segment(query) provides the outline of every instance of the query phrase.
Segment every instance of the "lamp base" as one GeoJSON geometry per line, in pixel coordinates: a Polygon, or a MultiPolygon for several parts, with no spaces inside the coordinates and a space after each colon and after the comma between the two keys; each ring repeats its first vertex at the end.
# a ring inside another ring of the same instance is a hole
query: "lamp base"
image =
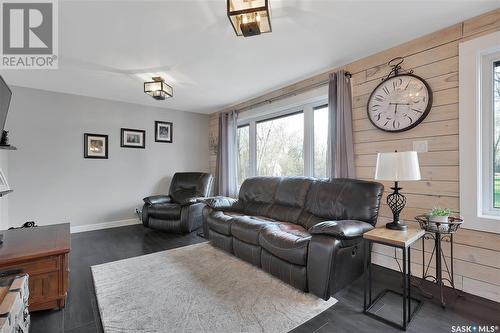
{"type": "Polygon", "coordinates": [[[390,222],[392,223],[387,223],[386,226],[387,229],[403,231],[407,230],[408,226],[399,222],[390,222]]]}
{"type": "Polygon", "coordinates": [[[387,205],[391,208],[393,215],[393,222],[386,224],[386,228],[393,230],[397,230],[402,231],[407,230],[407,225],[400,221],[400,213],[406,205],[406,197],[399,192],[402,188],[398,186],[398,182],[396,180],[395,186],[390,188],[394,191],[387,196],[387,205]]]}

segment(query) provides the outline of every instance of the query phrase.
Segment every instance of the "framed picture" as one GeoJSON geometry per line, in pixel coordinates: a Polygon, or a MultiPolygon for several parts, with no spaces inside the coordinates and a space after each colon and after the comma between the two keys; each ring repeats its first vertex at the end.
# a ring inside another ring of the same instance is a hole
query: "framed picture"
{"type": "Polygon", "coordinates": [[[146,133],[145,130],[122,128],[121,131],[121,147],[134,148],[140,148],[144,149],[145,147],[145,137],[146,133]]]}
{"type": "Polygon", "coordinates": [[[173,125],[171,122],[155,121],[155,142],[159,142],[172,143],[173,135],[172,131],[173,129],[173,125]]]}
{"type": "Polygon", "coordinates": [[[2,169],[0,169],[0,193],[7,192],[11,190],[9,185],[8,184],[8,183],[2,169]]]}
{"type": "Polygon", "coordinates": [[[84,133],[84,158],[108,159],[108,135],[96,134],[84,133]]]}

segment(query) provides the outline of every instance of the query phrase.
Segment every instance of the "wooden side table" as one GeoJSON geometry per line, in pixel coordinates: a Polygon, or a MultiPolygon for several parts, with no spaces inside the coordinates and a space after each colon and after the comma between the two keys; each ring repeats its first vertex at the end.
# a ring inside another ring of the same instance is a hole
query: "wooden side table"
{"type": "Polygon", "coordinates": [[[3,231],[4,241],[0,248],[0,271],[12,271],[19,270],[29,274],[29,308],[30,312],[41,310],[64,307],[69,283],[70,224],[61,224],[3,231]]]}
{"type": "Polygon", "coordinates": [[[411,297],[411,267],[410,246],[424,236],[425,231],[415,227],[408,227],[406,231],[392,230],[383,228],[376,228],[364,234],[363,237],[368,243],[365,254],[365,264],[366,266],[364,278],[364,313],[383,322],[395,327],[405,330],[410,322],[421,306],[421,300],[411,297]],[[401,249],[403,260],[402,264],[403,268],[403,293],[388,289],[385,289],[376,296],[374,300],[372,298],[372,283],[371,260],[371,250],[373,242],[401,249]],[[372,311],[378,304],[388,293],[392,293],[402,297],[402,306],[403,310],[402,319],[402,324],[383,317],[372,311]],[[412,313],[412,300],[418,303],[412,313]]]}

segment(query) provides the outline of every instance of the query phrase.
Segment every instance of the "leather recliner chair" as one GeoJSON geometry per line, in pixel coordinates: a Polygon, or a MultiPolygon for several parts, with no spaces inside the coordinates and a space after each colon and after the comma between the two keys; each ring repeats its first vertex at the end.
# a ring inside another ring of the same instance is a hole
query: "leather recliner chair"
{"type": "Polygon", "coordinates": [[[380,183],[351,179],[341,179],[323,180],[300,177],[281,178],[277,177],[256,177],[245,180],[241,187],[238,199],[219,197],[204,199],[207,205],[203,212],[203,222],[204,232],[212,244],[258,267],[300,290],[312,293],[326,300],[332,295],[352,282],[364,272],[364,253],[366,246],[362,236],[364,232],[372,229],[376,223],[384,187],[380,183]]]}
{"type": "Polygon", "coordinates": [[[184,173],[175,173],[170,184],[169,195],[160,195],[150,196],[143,199],[144,203],[142,214],[142,222],[145,227],[165,231],[177,233],[188,233],[198,228],[202,225],[202,211],[205,204],[198,202],[199,198],[208,196],[211,192],[213,176],[209,173],[191,172],[186,172],[184,173]]]}

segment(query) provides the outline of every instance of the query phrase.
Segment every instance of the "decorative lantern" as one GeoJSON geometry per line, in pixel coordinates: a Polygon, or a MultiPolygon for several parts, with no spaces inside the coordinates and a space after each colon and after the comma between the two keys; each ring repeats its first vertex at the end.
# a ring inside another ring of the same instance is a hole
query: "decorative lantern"
{"type": "Polygon", "coordinates": [[[148,82],[144,82],[144,92],[149,95],[158,100],[163,100],[173,97],[173,88],[165,83],[164,79],[160,77],[152,77],[152,81],[148,82]]]}
{"type": "Polygon", "coordinates": [[[257,35],[264,33],[271,32],[272,30],[270,18],[270,11],[269,0],[227,0],[227,14],[237,36],[242,36],[247,37],[257,35]]]}

